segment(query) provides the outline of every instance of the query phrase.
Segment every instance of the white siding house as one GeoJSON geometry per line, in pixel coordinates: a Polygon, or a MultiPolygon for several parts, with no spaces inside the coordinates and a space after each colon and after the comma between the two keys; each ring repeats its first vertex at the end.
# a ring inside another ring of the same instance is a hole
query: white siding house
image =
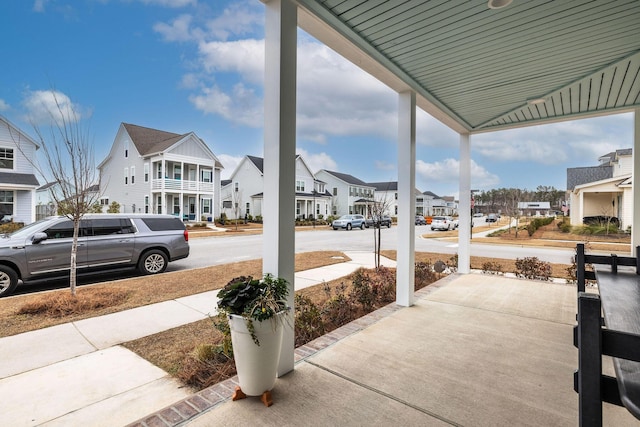
{"type": "MultiPolygon", "coordinates": [[[[262,216],[263,194],[264,185],[263,176],[264,161],[261,157],[247,155],[243,158],[222,189],[222,198],[223,212],[230,218],[250,216],[262,216]]],[[[296,218],[301,219],[324,218],[330,214],[331,195],[325,191],[325,183],[314,178],[313,174],[302,157],[298,155],[296,159],[296,195],[295,200],[296,218]]]]}
{"type": "Polygon", "coordinates": [[[220,197],[220,172],[223,166],[204,141],[194,133],[177,134],[130,124],[122,123],[119,128],[109,154],[99,166],[102,197],[101,203],[106,207],[115,200],[120,204],[121,212],[166,213],[175,215],[186,220],[198,220],[212,218],[219,215],[220,197]]]}
{"type": "Polygon", "coordinates": [[[326,189],[332,197],[332,215],[358,214],[369,215],[369,206],[374,202],[375,190],[375,186],[366,183],[348,174],[325,170],[323,169],[316,173],[316,179],[323,181],[326,185],[326,189]]]}
{"type": "Polygon", "coordinates": [[[0,219],[8,215],[16,222],[30,223],[35,221],[35,211],[36,189],[40,186],[35,174],[35,168],[29,159],[36,159],[36,152],[39,148],[38,144],[30,137],[6,119],[0,115],[0,219]]]}
{"type": "Polygon", "coordinates": [[[619,218],[621,230],[633,226],[632,170],[632,149],[622,149],[604,155],[599,158],[599,165],[594,167],[574,168],[567,169],[567,187],[569,193],[570,221],[572,225],[579,225],[583,223],[583,218],[591,216],[610,216],[619,218]]]}

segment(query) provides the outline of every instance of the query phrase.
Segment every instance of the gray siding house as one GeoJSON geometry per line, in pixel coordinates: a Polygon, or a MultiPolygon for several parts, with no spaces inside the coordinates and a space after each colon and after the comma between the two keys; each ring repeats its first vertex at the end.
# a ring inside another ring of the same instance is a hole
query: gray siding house
{"type": "Polygon", "coordinates": [[[30,223],[35,221],[35,211],[36,189],[40,186],[35,174],[35,168],[29,159],[36,159],[36,152],[40,147],[33,139],[2,116],[0,116],[0,218],[10,217],[17,222],[30,223]]]}
{"type": "Polygon", "coordinates": [[[194,133],[178,134],[125,123],[121,123],[109,154],[99,166],[102,197],[101,202],[105,208],[114,201],[120,204],[121,212],[159,213],[167,213],[175,215],[185,220],[198,220],[212,218],[219,215],[220,203],[220,172],[223,166],[204,141],[194,133]]]}

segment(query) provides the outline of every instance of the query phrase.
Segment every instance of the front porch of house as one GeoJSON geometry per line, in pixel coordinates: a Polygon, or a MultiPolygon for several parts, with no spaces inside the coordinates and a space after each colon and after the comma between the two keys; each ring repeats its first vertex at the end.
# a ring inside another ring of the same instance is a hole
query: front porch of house
{"type": "MultiPolygon", "coordinates": [[[[257,397],[234,402],[229,399],[235,385],[232,379],[204,390],[189,398],[191,402],[201,402],[200,410],[187,421],[181,420],[179,425],[208,426],[222,420],[231,425],[361,425],[490,426],[507,425],[530,426],[576,426],[578,418],[578,397],[573,388],[573,374],[578,365],[577,351],[573,345],[577,295],[575,285],[515,279],[481,274],[453,275],[417,292],[415,304],[410,308],[392,304],[296,350],[296,369],[278,379],[272,393],[275,405],[267,409],[257,397]]],[[[604,404],[604,425],[637,425],[637,421],[625,408],[604,404]]],[[[611,359],[603,358],[603,368],[611,374],[613,370],[611,359]]]]}

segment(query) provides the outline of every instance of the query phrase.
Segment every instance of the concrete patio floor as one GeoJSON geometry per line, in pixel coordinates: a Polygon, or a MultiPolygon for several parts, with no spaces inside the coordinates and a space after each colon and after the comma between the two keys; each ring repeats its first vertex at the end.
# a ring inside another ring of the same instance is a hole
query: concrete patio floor
{"type": "MultiPolygon", "coordinates": [[[[278,380],[272,392],[274,404],[267,409],[256,396],[234,402],[229,399],[168,425],[208,426],[223,425],[251,425],[272,426],[295,425],[389,425],[538,426],[574,426],[578,424],[578,400],[573,388],[573,373],[577,366],[577,352],[572,343],[572,329],[575,323],[576,291],[575,286],[507,278],[480,274],[451,275],[433,287],[419,291],[415,306],[395,310],[364,329],[347,335],[334,343],[300,360],[293,371],[278,380]]],[[[640,424],[625,409],[604,404],[604,425],[625,426],[640,424]]],[[[164,411],[164,422],[170,412],[178,417],[179,406],[164,411]]],[[[612,373],[610,360],[604,360],[604,368],[612,373]]],[[[159,420],[149,416],[147,422],[159,420]]]]}

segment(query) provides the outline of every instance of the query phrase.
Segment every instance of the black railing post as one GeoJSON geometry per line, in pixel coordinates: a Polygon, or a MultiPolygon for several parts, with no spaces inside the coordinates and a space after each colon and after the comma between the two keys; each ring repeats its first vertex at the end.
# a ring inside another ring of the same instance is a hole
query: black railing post
{"type": "Polygon", "coordinates": [[[578,381],[579,405],[579,427],[602,427],[601,383],[602,369],[601,307],[601,302],[598,295],[580,292],[578,296],[578,329],[577,333],[578,349],[578,381]]]}
{"type": "Polygon", "coordinates": [[[578,292],[585,292],[585,249],[584,244],[580,243],[576,247],[576,272],[577,284],[578,292]]]}

